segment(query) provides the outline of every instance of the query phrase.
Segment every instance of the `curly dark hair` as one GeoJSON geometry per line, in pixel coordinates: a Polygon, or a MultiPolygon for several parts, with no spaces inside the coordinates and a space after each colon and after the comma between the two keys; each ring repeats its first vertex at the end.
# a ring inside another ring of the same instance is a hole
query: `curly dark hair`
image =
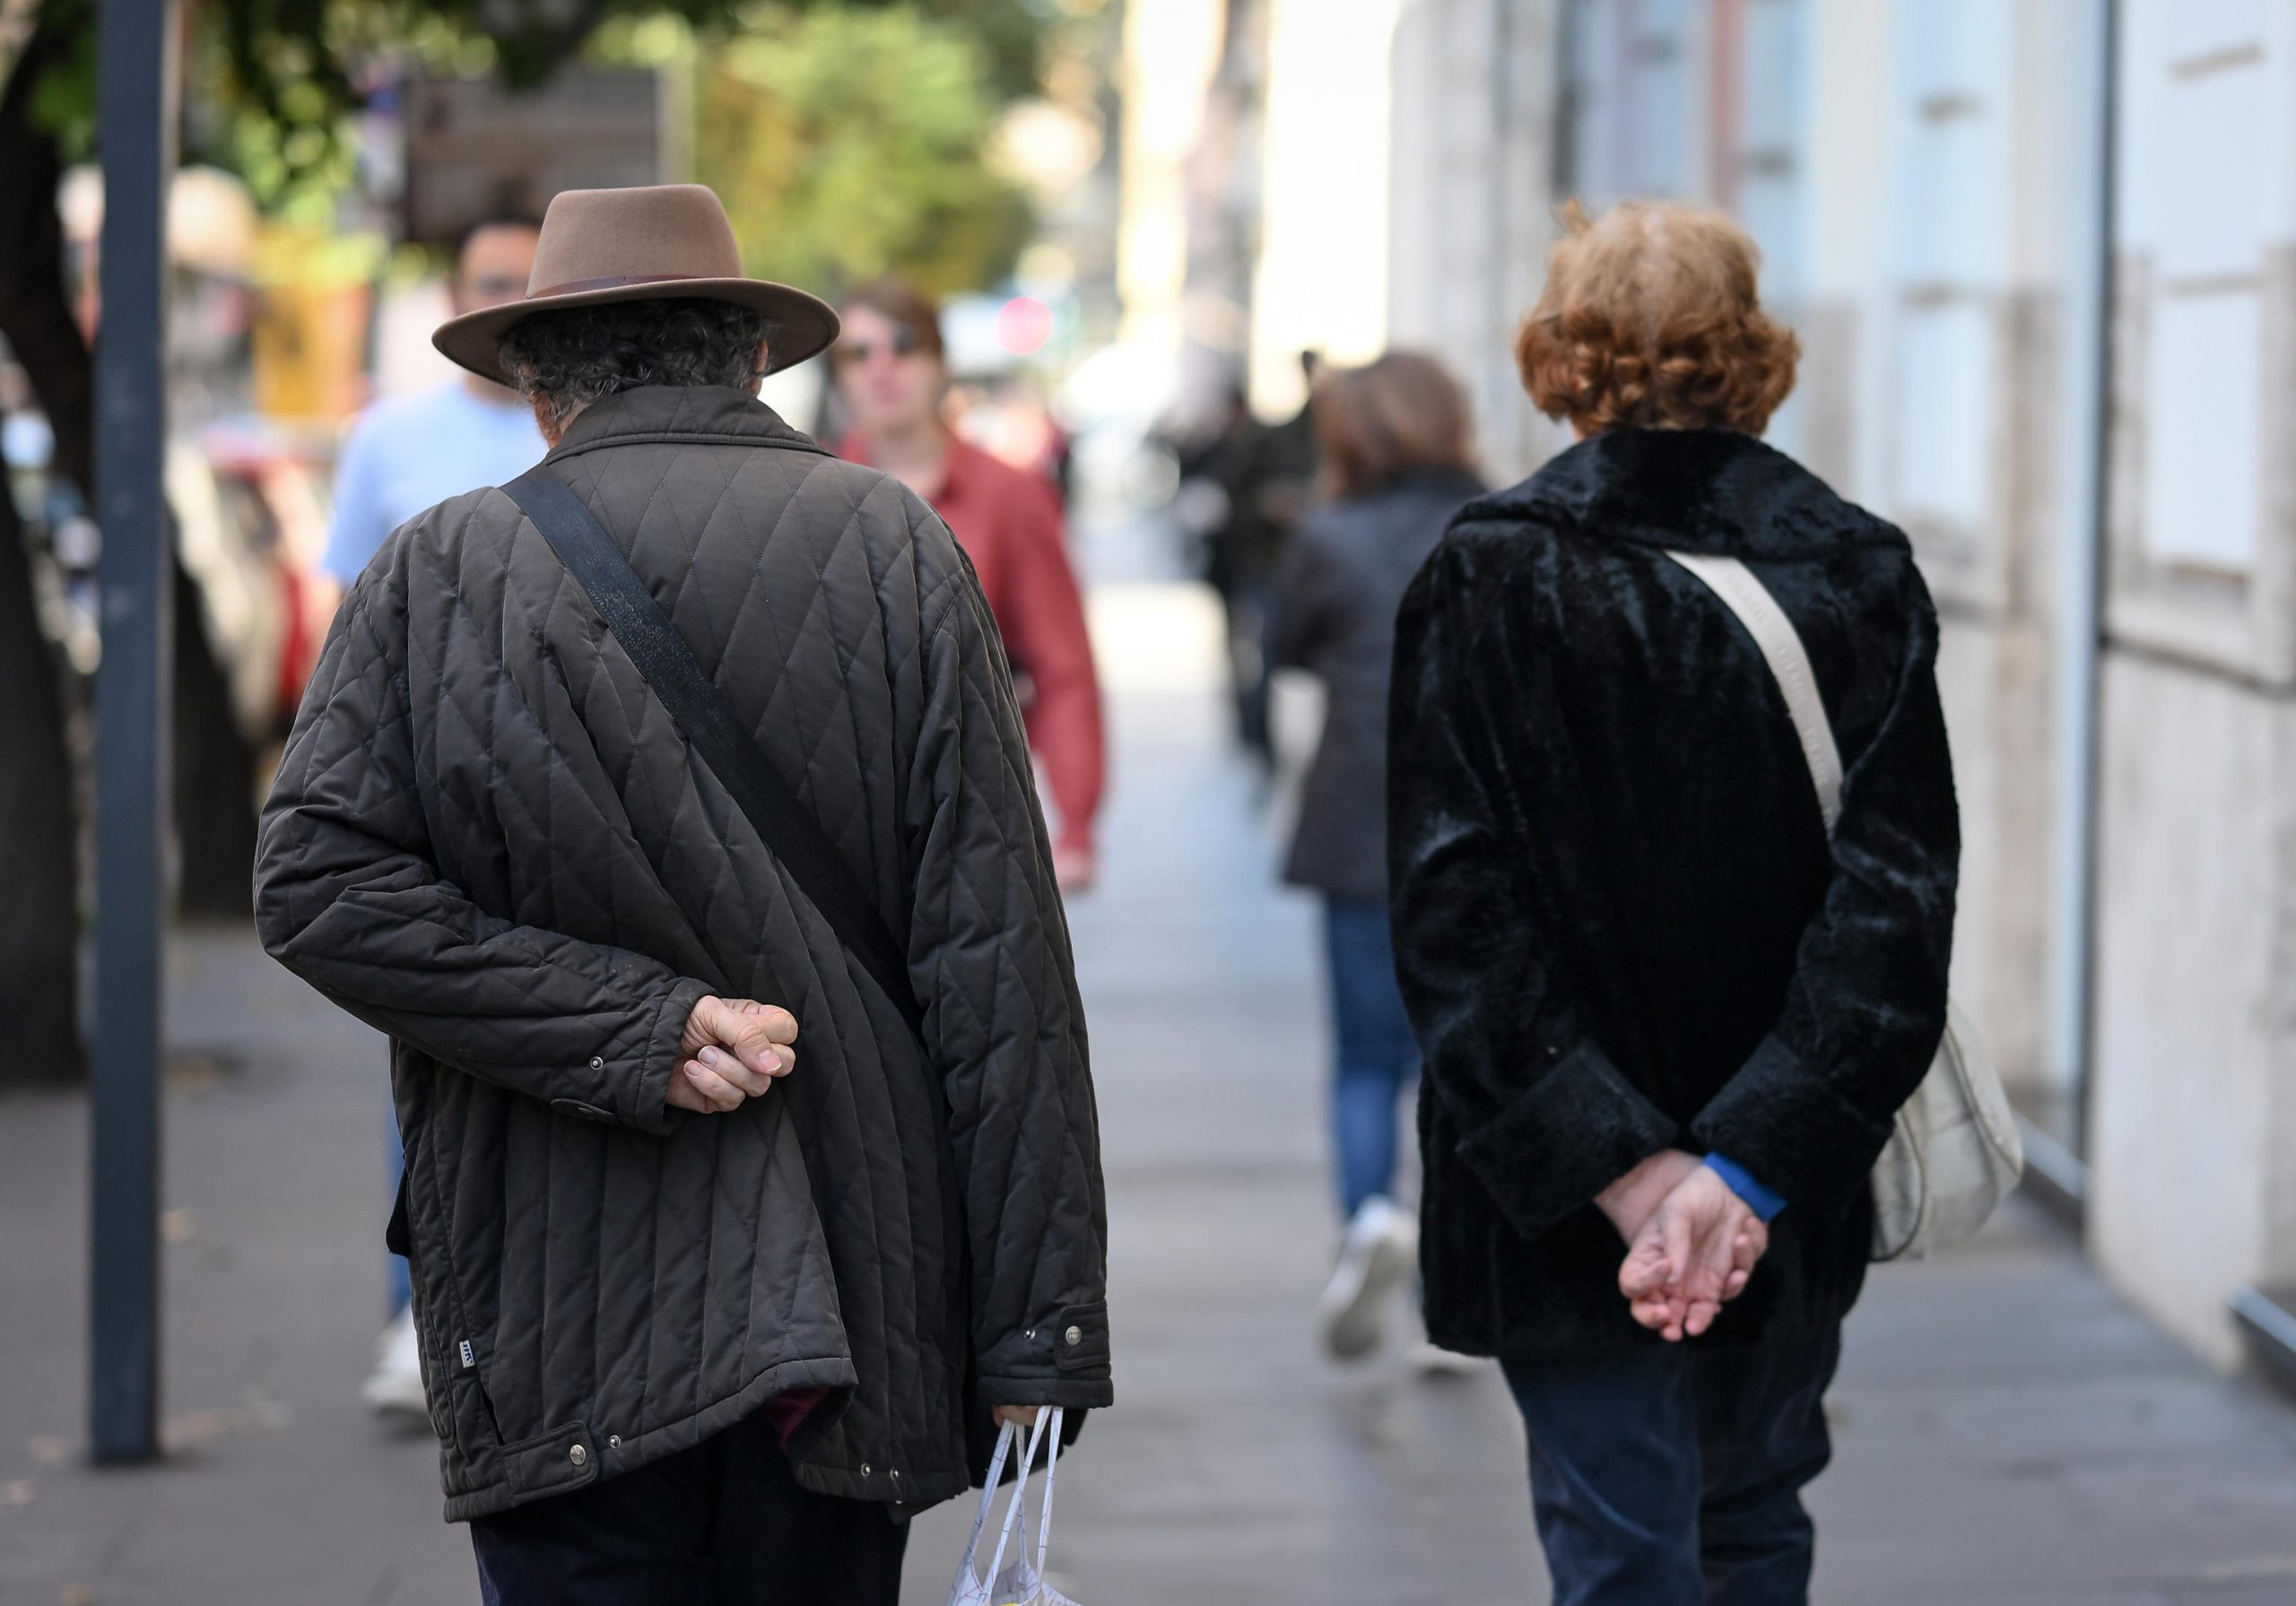
{"type": "Polygon", "coordinates": [[[757,345],[773,334],[772,322],[764,313],[723,301],[696,298],[670,298],[535,312],[509,326],[500,340],[500,365],[536,409],[538,420],[552,438],[583,406],[622,390],[648,385],[747,388],[757,374],[757,345]]]}
{"type": "Polygon", "coordinates": [[[1545,290],[1517,336],[1516,355],[1526,388],[1541,411],[1589,433],[1617,427],[1727,429],[1759,435],[1794,386],[1799,350],[1795,333],[1761,309],[1757,295],[1758,250],[1742,228],[1719,213],[1668,202],[1628,202],[1591,222],[1574,201],[1565,211],[1566,233],[1550,256],[1545,290]]]}

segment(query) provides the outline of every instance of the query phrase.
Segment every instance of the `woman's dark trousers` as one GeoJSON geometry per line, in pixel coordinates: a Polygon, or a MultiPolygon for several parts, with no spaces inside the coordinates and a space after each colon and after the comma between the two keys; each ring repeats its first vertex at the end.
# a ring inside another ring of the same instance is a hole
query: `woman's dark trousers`
{"type": "Polygon", "coordinates": [[[1397,983],[1387,907],[1384,902],[1332,898],[1326,900],[1327,957],[1335,1039],[1335,1067],[1333,1097],[1334,1136],[1341,1207],[1347,1218],[1373,1195],[1392,1197],[1396,1190],[1399,1100],[1419,1072],[1419,1051],[1397,983]]]}
{"type": "Polygon", "coordinates": [[[886,1506],[808,1492],[796,1483],[770,1422],[756,1415],[698,1445],[613,1478],[471,1523],[485,1606],[897,1606],[909,1525],[892,1521],[886,1506]]]}
{"type": "Polygon", "coordinates": [[[1535,1519],[1553,1582],[1552,1606],[1801,1606],[1808,1598],[1814,1532],[1799,1492],[1828,1463],[1831,1444],[1821,1402],[1839,1360],[1839,1332],[1821,1339],[1745,1350],[1657,1345],[1599,1359],[1506,1363],[1506,1375],[1526,1419],[1535,1519]]]}

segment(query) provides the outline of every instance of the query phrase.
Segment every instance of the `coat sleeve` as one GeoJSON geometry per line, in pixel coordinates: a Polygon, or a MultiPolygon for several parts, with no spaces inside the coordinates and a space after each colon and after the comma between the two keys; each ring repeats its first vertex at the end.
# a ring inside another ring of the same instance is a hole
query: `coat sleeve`
{"type": "Polygon", "coordinates": [[[502,919],[482,909],[439,872],[426,829],[404,682],[406,627],[396,577],[376,568],[362,578],[339,614],[307,691],[263,816],[256,874],[257,925],[266,951],[354,1016],[453,1068],[532,1097],[659,1134],[679,1119],[665,1100],[687,1015],[709,988],[640,955],[502,919]]]}
{"type": "Polygon", "coordinates": [[[1398,976],[1423,1054],[1425,1079],[1459,1135],[1455,1155],[1522,1237],[1539,1237],[1640,1161],[1675,1142],[1676,1124],[1626,1078],[1592,1034],[1572,983],[1555,861],[1567,849],[1574,786],[1544,654],[1536,641],[1508,646],[1503,630],[1488,627],[1498,587],[1478,581],[1476,554],[1455,540],[1441,546],[1405,597],[1400,617],[1390,715],[1390,868],[1398,976]]]}
{"type": "Polygon", "coordinates": [[[1106,1296],[1106,1211],[1084,1023],[1068,935],[1013,690],[995,622],[969,566],[959,558],[932,611],[924,657],[925,724],[909,777],[914,831],[910,974],[924,1011],[926,1046],[945,1083],[951,1139],[970,1241],[971,1333],[980,1400],[987,1404],[1108,1405],[1112,1398],[1106,1296]]]}
{"type": "Polygon", "coordinates": [[[1935,678],[1938,625],[1925,588],[1909,563],[1910,621],[1888,708],[1869,743],[1845,771],[1840,812],[1831,839],[1832,873],[1821,908],[1803,935],[1781,1019],[1747,1061],[1695,1118],[1691,1130],[1699,1146],[1727,1154],[1787,1201],[1834,1202],[1862,1186],[1891,1134],[1895,1113],[1919,1086],[1944,1032],[1961,843],[1950,753],[1935,678]]]}
{"type": "Polygon", "coordinates": [[[1082,595],[1068,553],[1057,506],[1049,490],[1031,499],[1025,517],[1016,517],[1011,533],[1015,551],[1002,622],[1013,662],[1029,674],[1036,692],[1025,720],[1058,813],[1063,843],[1090,851],[1105,781],[1105,745],[1101,701],[1082,595]]]}

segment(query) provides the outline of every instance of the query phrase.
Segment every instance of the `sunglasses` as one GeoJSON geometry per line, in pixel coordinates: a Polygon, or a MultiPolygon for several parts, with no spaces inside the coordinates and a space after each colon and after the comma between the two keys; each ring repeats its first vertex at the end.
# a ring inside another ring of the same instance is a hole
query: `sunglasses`
{"type": "Polygon", "coordinates": [[[917,331],[907,324],[895,324],[888,345],[883,345],[868,341],[844,341],[837,348],[838,360],[848,365],[865,365],[882,350],[889,349],[895,357],[908,357],[921,349],[922,342],[917,331]]]}

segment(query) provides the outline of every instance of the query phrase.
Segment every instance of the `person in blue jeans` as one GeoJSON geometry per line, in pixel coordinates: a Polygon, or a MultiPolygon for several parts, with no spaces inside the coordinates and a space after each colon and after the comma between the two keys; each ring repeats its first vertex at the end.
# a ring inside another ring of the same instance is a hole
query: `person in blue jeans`
{"type": "Polygon", "coordinates": [[[1337,1262],[1318,1307],[1322,1340],[1335,1359],[1359,1359],[1378,1347],[1393,1293],[1409,1277],[1416,1254],[1416,1228],[1396,1201],[1399,1103],[1418,1073],[1419,1051],[1396,978],[1387,899],[1385,783],[1388,678],[1396,610],[1405,588],[1457,507],[1483,489],[1469,466],[1469,422],[1462,390],[1431,358],[1396,351],[1361,369],[1322,369],[1309,407],[1318,440],[1321,499],[1303,518],[1276,574],[1269,639],[1274,663],[1315,673],[1326,687],[1326,722],[1307,779],[1285,879],[1322,893],[1335,1048],[1331,1116],[1339,1203],[1345,1228],[1337,1262]]]}
{"type": "Polygon", "coordinates": [[[1500,1361],[1526,1426],[1533,1511],[1560,1606],[1796,1606],[1808,1599],[1816,1535],[1800,1496],[1831,1454],[1822,1404],[1874,1232],[1871,1171],[1942,1038],[1959,861],[1958,812],[1935,674],[1938,621],[1906,538],[1758,438],[1794,382],[1796,337],[1761,309],[1752,239],[1718,213],[1631,202],[1592,223],[1574,211],[1516,352],[1532,400],[1581,438],[1523,482],[1465,508],[1405,596],[1398,620],[1388,756],[1396,974],[1426,1061],[1421,1100],[1422,1276],[1431,1341],[1500,1361]],[[1840,750],[1839,812],[1831,830],[1777,676],[1706,575],[1738,576],[1765,590],[1798,634],[1840,750]]]}
{"type": "MultiPolygon", "coordinates": [[[[528,406],[514,391],[475,375],[463,375],[430,387],[379,400],[360,417],[344,443],[334,477],[329,536],[320,561],[323,579],[347,592],[396,527],[451,496],[513,479],[540,459],[546,448],[528,406]]],[[[508,214],[486,216],[465,230],[457,246],[449,299],[457,314],[521,299],[527,292],[538,229],[531,219],[508,214]]],[[[395,1254],[387,1260],[390,1316],[361,1396],[377,1413],[428,1421],[428,1410],[411,1311],[407,1263],[395,1254]]],[[[386,1147],[391,1196],[395,1198],[404,1161],[396,1115],[387,1108],[386,1147]]]]}

